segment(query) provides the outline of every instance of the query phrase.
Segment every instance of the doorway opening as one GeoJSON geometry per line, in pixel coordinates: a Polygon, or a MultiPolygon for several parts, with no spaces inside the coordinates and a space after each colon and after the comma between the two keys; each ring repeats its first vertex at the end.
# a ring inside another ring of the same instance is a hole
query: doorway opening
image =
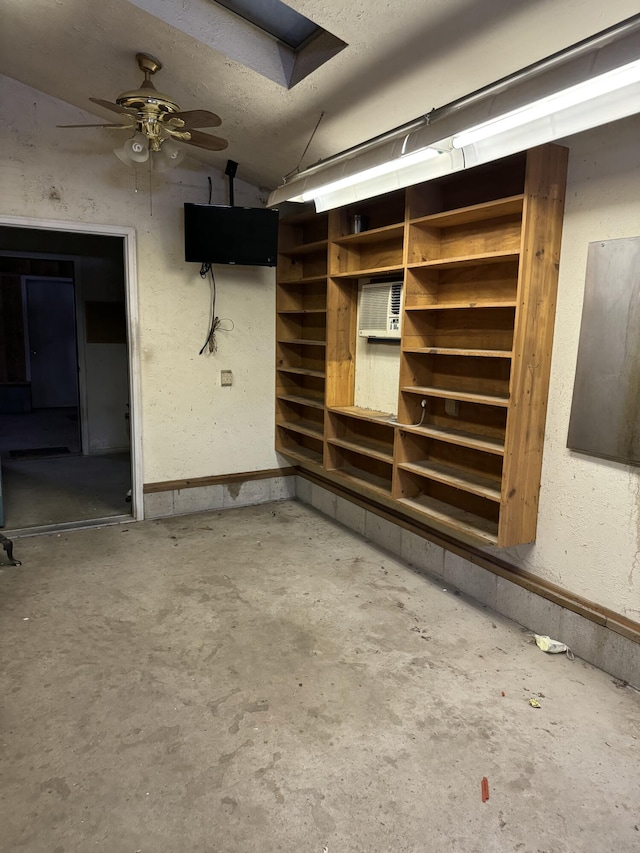
{"type": "Polygon", "coordinates": [[[131,349],[137,351],[136,340],[132,341],[131,294],[132,235],[129,229],[106,229],[116,234],[87,233],[88,226],[77,226],[74,232],[43,228],[0,226],[0,525],[5,533],[31,532],[61,526],[73,526],[142,517],[139,475],[139,437],[136,433],[138,372],[131,349]]]}

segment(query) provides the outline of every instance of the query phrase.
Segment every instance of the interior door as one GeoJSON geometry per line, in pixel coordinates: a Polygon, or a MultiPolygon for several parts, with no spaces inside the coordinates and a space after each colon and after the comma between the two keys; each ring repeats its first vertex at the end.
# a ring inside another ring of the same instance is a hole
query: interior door
{"type": "Polygon", "coordinates": [[[76,336],[76,326],[73,281],[64,279],[47,279],[27,277],[25,283],[30,362],[32,408],[37,409],[73,407],[78,406],[78,366],[76,336]]]}

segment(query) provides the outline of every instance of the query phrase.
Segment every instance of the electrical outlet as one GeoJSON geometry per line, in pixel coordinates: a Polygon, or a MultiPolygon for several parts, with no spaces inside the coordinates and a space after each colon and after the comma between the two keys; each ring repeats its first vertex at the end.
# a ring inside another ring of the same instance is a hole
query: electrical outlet
{"type": "Polygon", "coordinates": [[[231,370],[222,370],[220,374],[221,380],[221,386],[225,387],[226,386],[233,386],[233,374],[231,370]]]}
{"type": "Polygon", "coordinates": [[[445,399],[444,406],[446,414],[453,417],[458,417],[459,413],[459,401],[450,399],[445,399]]]}

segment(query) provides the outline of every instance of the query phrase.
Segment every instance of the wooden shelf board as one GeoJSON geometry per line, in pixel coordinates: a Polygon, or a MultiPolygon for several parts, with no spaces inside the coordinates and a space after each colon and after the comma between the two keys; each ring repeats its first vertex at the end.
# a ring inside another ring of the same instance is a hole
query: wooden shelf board
{"type": "Polygon", "coordinates": [[[290,367],[278,367],[276,371],[292,374],[309,376],[324,379],[326,374],[322,371],[308,369],[304,368],[290,367]]]}
{"type": "Polygon", "coordinates": [[[326,441],[331,444],[386,463],[390,465],[393,463],[393,450],[382,442],[378,442],[369,438],[358,439],[358,441],[341,438],[331,438],[326,441]]]}
{"type": "Polygon", "coordinates": [[[446,484],[467,492],[486,498],[495,502],[500,502],[500,484],[493,480],[452,466],[426,460],[409,462],[399,464],[399,468],[438,482],[446,484]]]}
{"type": "Polygon", "coordinates": [[[324,404],[323,400],[314,398],[307,397],[300,395],[278,393],[277,399],[287,402],[305,406],[311,408],[324,409],[324,404]]]}
{"type": "MultiPolygon", "coordinates": [[[[395,416],[391,413],[385,412],[353,406],[347,406],[343,407],[327,407],[331,412],[376,423],[386,423],[391,418],[395,416]]],[[[389,426],[392,427],[395,425],[390,423],[389,426]]]]}
{"type": "Polygon", "coordinates": [[[488,357],[510,359],[512,358],[512,351],[502,350],[443,347],[403,347],[404,352],[428,354],[482,357],[488,357]]]}
{"type": "Polygon", "coordinates": [[[278,339],[278,344],[299,345],[306,345],[311,346],[326,347],[326,341],[308,339],[300,338],[295,339],[278,339]]]}
{"type": "Polygon", "coordinates": [[[317,275],[295,278],[287,278],[277,277],[277,285],[289,285],[310,284],[326,282],[327,274],[320,274],[322,275],[317,275]]]}
{"type": "Polygon", "coordinates": [[[365,231],[336,238],[333,242],[339,245],[360,245],[374,242],[378,242],[397,237],[402,238],[404,235],[404,223],[398,223],[365,231]]]}
{"type": "Polygon", "coordinates": [[[421,496],[417,498],[400,498],[399,503],[417,511],[456,531],[460,531],[467,535],[493,545],[497,544],[498,533],[497,524],[461,509],[449,505],[443,502],[427,496],[421,496]]]}
{"type": "Polygon", "coordinates": [[[422,224],[442,228],[451,227],[483,221],[522,212],[524,200],[523,193],[509,197],[439,213],[431,214],[410,220],[410,225],[418,225],[422,224]]]}
{"type": "Polygon", "coordinates": [[[278,250],[278,254],[288,257],[294,257],[319,252],[328,248],[328,240],[326,239],[307,243],[303,243],[297,246],[291,248],[278,250]]]}
{"type": "Polygon", "coordinates": [[[313,451],[303,446],[299,446],[296,448],[286,447],[279,443],[276,443],[276,451],[290,458],[298,461],[314,463],[321,466],[322,464],[322,453],[313,451]]]}
{"type": "Polygon", "coordinates": [[[374,276],[392,273],[397,273],[402,276],[404,271],[402,264],[385,267],[380,267],[344,272],[330,273],[328,277],[346,279],[352,278],[358,278],[366,276],[374,276]]]}
{"type": "Polygon", "coordinates": [[[323,441],[323,433],[321,425],[313,421],[308,421],[303,419],[286,422],[277,422],[277,426],[284,429],[323,441]]]}
{"type": "Polygon", "coordinates": [[[513,251],[506,252],[496,251],[464,256],[451,257],[434,260],[408,264],[406,269],[439,269],[472,266],[493,263],[503,261],[512,261],[519,258],[519,251],[513,251]]]}
{"type": "Polygon", "coordinates": [[[437,311],[461,309],[502,308],[513,308],[517,306],[517,300],[507,300],[501,301],[495,300],[477,301],[443,302],[430,304],[414,305],[405,305],[405,310],[413,312],[422,311],[437,311]]]}
{"type": "Polygon", "coordinates": [[[413,434],[420,435],[459,446],[491,453],[500,456],[504,456],[504,440],[465,431],[428,425],[407,427],[402,425],[397,425],[405,431],[413,434]]]}
{"type": "Polygon", "coordinates": [[[368,489],[381,494],[388,498],[391,496],[391,482],[361,469],[349,466],[337,468],[329,469],[333,475],[338,475],[349,484],[357,487],[363,483],[368,489]]]}
{"type": "Polygon", "coordinates": [[[318,314],[327,314],[326,309],[281,309],[276,312],[280,315],[295,315],[318,314]]]}
{"type": "Polygon", "coordinates": [[[429,386],[407,386],[400,389],[404,392],[425,396],[431,396],[446,399],[452,399],[467,402],[504,407],[509,407],[509,399],[506,397],[445,389],[429,386]]]}

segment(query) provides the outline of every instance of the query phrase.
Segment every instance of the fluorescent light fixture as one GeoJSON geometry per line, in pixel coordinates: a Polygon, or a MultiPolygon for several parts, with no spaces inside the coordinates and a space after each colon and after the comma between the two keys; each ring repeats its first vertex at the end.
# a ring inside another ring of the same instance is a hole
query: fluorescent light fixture
{"type": "Polygon", "coordinates": [[[463,152],[451,149],[440,151],[437,157],[413,160],[411,165],[405,161],[406,165],[399,169],[395,160],[396,168],[346,187],[329,192],[321,187],[313,192],[316,210],[320,212],[364,200],[462,170],[465,165],[463,152]]]}
{"type": "Polygon", "coordinates": [[[304,202],[312,200],[319,196],[330,195],[350,187],[367,182],[379,177],[422,163],[440,156],[442,152],[432,148],[425,148],[393,160],[384,162],[365,170],[308,191],[303,192],[298,198],[291,199],[304,202]]]}
{"type": "MultiPolygon", "coordinates": [[[[618,91],[640,81],[640,59],[626,65],[536,101],[496,118],[470,128],[454,136],[452,141],[453,147],[459,149],[538,121],[618,91]]],[[[601,123],[600,116],[593,123],[601,123]]]]}
{"type": "Polygon", "coordinates": [[[447,105],[435,109],[407,123],[317,163],[300,172],[271,193],[268,207],[287,201],[314,201],[318,211],[330,209],[423,182],[520,152],[640,113],[640,14],[447,105]]]}

